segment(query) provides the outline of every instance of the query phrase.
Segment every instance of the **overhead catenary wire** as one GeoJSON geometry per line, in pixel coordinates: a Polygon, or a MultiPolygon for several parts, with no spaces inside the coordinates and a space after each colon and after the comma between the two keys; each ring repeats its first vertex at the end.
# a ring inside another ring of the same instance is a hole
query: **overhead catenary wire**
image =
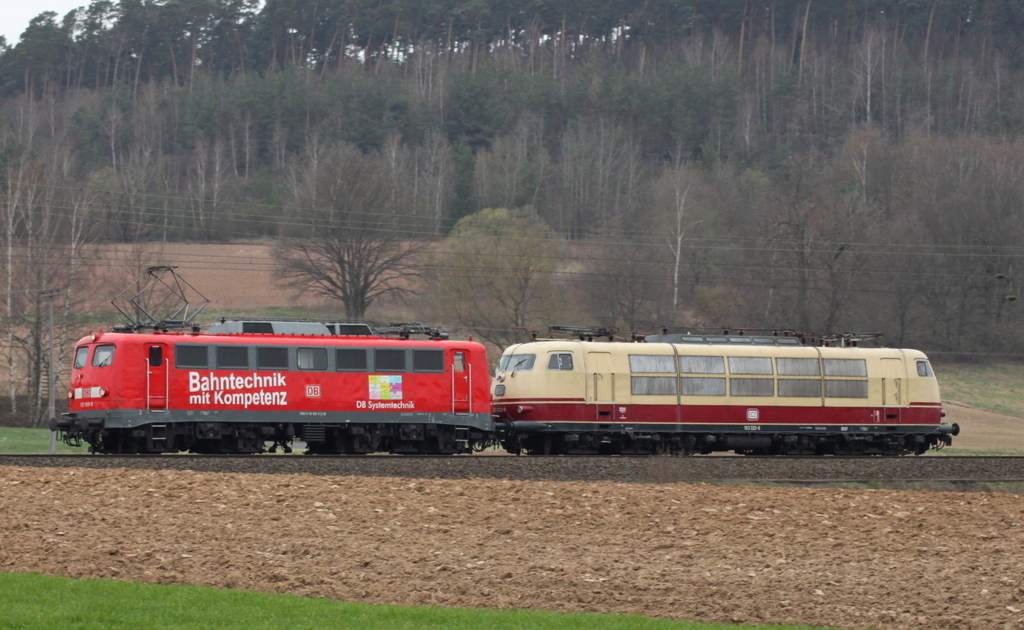
{"type": "MultiPolygon", "coordinates": [[[[978,256],[1003,256],[1024,255],[1024,246],[985,244],[929,244],[898,242],[873,242],[836,239],[834,247],[807,248],[804,241],[781,238],[769,238],[739,235],[718,236],[702,234],[681,239],[687,243],[699,243],[702,249],[708,249],[707,242],[723,243],[722,248],[741,251],[764,250],[769,242],[776,250],[787,251],[783,245],[801,246],[799,250],[810,253],[835,253],[841,247],[870,247],[879,249],[866,250],[860,249],[858,253],[877,255],[890,255],[897,253],[905,255],[978,256]],[[736,246],[736,242],[762,243],[758,247],[736,246]],[[891,247],[906,251],[892,252],[891,247]],[[926,250],[940,248],[941,252],[926,250]],[[956,250],[968,250],[964,254],[956,250]],[[969,250],[989,250],[973,252],[969,250]]],[[[398,233],[414,238],[439,238],[437,228],[426,229],[409,227],[414,222],[436,222],[436,217],[414,214],[369,212],[339,212],[357,222],[364,220],[372,224],[375,230],[398,233]],[[382,217],[402,225],[389,226],[379,224],[382,217]]],[[[598,230],[584,241],[569,241],[559,236],[547,237],[539,234],[530,236],[541,242],[578,243],[583,242],[598,245],[665,245],[665,238],[651,237],[651,229],[613,231],[604,236],[598,230]]],[[[325,209],[291,204],[285,207],[292,212],[287,225],[305,227],[314,230],[332,227],[329,222],[310,220],[309,215],[328,213],[325,209]]],[[[157,206],[138,205],[131,208],[137,213],[155,212],[179,219],[195,220],[195,211],[180,209],[176,211],[157,206]]],[[[276,213],[283,207],[252,202],[220,201],[219,204],[247,207],[261,207],[276,213]]],[[[242,219],[247,223],[280,227],[281,220],[247,217],[242,219]]],[[[143,197],[194,203],[195,197],[147,194],[143,197]]],[[[181,229],[181,226],[167,226],[156,220],[142,220],[136,224],[154,229],[168,227],[181,229]]],[[[253,237],[252,231],[232,231],[218,230],[219,234],[240,238],[253,237]]],[[[125,223],[115,218],[91,215],[90,220],[108,223],[125,223]]],[[[229,213],[212,211],[209,219],[209,223],[215,223],[229,213]]],[[[52,201],[47,204],[49,208],[68,209],[74,206],[52,201]]],[[[67,190],[78,190],[71,187],[36,184],[32,186],[67,190]]],[[[28,212],[43,212],[40,208],[28,212]]]]}

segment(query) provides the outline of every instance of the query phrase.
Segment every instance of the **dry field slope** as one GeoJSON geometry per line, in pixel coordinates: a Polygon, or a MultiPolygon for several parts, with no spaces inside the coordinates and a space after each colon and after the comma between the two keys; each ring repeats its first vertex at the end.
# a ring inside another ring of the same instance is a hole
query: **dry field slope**
{"type": "Polygon", "coordinates": [[[953,447],[945,451],[950,454],[955,454],[958,450],[1007,451],[1024,451],[1024,418],[991,412],[964,405],[951,401],[944,401],[944,408],[947,413],[946,421],[958,423],[961,427],[961,434],[953,439],[953,447]]]}
{"type": "Polygon", "coordinates": [[[721,622],[798,623],[856,628],[1024,629],[1024,498],[1011,495],[590,483],[418,480],[222,474],[162,471],[0,468],[0,570],[221,586],[381,603],[616,612],[721,622]]]}

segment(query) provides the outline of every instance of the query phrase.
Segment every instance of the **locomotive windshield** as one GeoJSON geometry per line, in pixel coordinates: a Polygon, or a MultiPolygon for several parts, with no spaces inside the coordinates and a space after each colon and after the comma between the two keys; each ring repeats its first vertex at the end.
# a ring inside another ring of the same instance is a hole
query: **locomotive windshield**
{"type": "Polygon", "coordinates": [[[86,367],[89,350],[89,346],[83,346],[76,349],[73,367],[76,369],[80,369],[86,367]]]}
{"type": "Polygon", "coordinates": [[[500,359],[497,372],[506,371],[527,371],[533,369],[536,359],[536,354],[513,354],[504,356],[500,359]]]}
{"type": "Polygon", "coordinates": [[[93,367],[106,367],[112,365],[114,357],[115,345],[103,345],[101,346],[97,346],[94,352],[92,364],[93,367]]]}

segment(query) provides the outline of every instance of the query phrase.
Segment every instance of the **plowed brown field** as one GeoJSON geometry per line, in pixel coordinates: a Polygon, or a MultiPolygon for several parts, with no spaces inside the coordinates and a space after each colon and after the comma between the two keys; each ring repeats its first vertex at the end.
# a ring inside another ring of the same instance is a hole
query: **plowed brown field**
{"type": "Polygon", "coordinates": [[[225,474],[172,471],[0,468],[0,570],[171,583],[180,582],[381,603],[616,612],[721,622],[798,623],[856,628],[1024,629],[1024,498],[1010,495],[631,484],[431,480],[225,474]]]}

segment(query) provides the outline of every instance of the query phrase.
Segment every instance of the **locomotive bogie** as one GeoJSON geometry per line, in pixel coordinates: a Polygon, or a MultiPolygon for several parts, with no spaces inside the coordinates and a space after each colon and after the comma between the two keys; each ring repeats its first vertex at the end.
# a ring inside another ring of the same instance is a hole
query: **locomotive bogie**
{"type": "Polygon", "coordinates": [[[493,385],[495,415],[506,429],[504,442],[508,451],[544,454],[603,453],[707,453],[727,451],[751,455],[879,455],[918,454],[950,444],[959,427],[943,423],[938,385],[925,354],[913,350],[691,343],[604,343],[565,341],[540,341],[509,347],[501,358],[493,385]]]}

